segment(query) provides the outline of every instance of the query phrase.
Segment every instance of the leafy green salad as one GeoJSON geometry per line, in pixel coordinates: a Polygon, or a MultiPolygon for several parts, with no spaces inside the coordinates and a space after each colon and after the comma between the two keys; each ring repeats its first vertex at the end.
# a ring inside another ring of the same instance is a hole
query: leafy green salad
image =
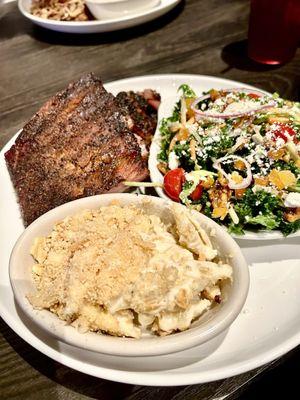
{"type": "Polygon", "coordinates": [[[182,203],[201,212],[227,227],[230,232],[242,235],[245,230],[279,230],[286,236],[300,229],[300,186],[299,182],[300,170],[300,103],[284,100],[276,94],[269,96],[260,91],[243,88],[217,90],[213,89],[199,97],[187,84],[179,87],[181,98],[174,106],[173,115],[162,120],[160,126],[161,146],[158,158],[158,168],[164,176],[163,190],[171,199],[182,203]]]}

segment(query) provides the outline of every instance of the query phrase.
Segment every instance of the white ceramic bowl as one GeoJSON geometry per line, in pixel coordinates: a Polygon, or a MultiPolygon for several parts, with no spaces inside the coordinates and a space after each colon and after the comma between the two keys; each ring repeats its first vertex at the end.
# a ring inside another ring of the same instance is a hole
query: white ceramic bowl
{"type": "Polygon", "coordinates": [[[132,194],[108,194],[89,197],[70,202],[54,209],[45,214],[32,223],[19,238],[14,247],[11,255],[9,269],[10,279],[16,302],[32,324],[36,324],[41,328],[61,341],[84,349],[117,356],[154,356],[173,353],[199,345],[210,343],[218,336],[224,334],[242,309],[247,296],[249,284],[249,276],[248,267],[240,249],[234,240],[218,225],[210,219],[199,213],[194,213],[195,218],[208,233],[214,228],[216,234],[212,239],[213,245],[217,248],[222,259],[229,262],[233,268],[233,283],[225,288],[226,301],[204,314],[199,320],[194,322],[189,330],[164,337],[145,336],[140,339],[123,338],[94,333],[81,334],[74,327],[67,325],[55,315],[46,310],[34,310],[26,298],[27,293],[34,291],[31,270],[34,261],[30,255],[30,247],[35,237],[49,234],[55,222],[84,209],[95,209],[110,204],[112,200],[117,200],[123,205],[134,204],[145,209],[147,213],[156,214],[166,223],[173,218],[168,206],[169,201],[157,197],[132,194]]]}
{"type": "Polygon", "coordinates": [[[90,11],[96,19],[102,20],[103,19],[112,19],[134,14],[137,13],[146,11],[157,6],[160,2],[160,0],[85,0],[85,2],[90,11]]]}
{"type": "MultiPolygon", "coordinates": [[[[160,130],[160,124],[163,118],[172,116],[174,106],[180,98],[180,95],[177,90],[180,85],[187,84],[191,86],[198,94],[210,90],[212,87],[216,89],[241,88],[241,87],[260,91],[266,94],[270,94],[257,88],[245,84],[240,82],[233,81],[202,75],[171,75],[169,85],[164,89],[160,106],[158,112],[158,121],[157,128],[151,143],[148,161],[148,168],[150,172],[150,177],[152,182],[163,184],[164,177],[157,167],[158,161],[157,159],[158,155],[161,151],[161,144],[162,138],[160,130]]],[[[231,234],[232,237],[239,241],[248,240],[256,240],[260,241],[273,240],[285,240],[284,235],[278,230],[274,230],[270,231],[266,230],[255,231],[245,230],[244,235],[231,234]]],[[[155,189],[158,195],[163,198],[169,199],[162,188],[158,186],[155,189]]],[[[300,237],[300,229],[298,231],[289,235],[289,238],[296,237],[300,237]]]]}

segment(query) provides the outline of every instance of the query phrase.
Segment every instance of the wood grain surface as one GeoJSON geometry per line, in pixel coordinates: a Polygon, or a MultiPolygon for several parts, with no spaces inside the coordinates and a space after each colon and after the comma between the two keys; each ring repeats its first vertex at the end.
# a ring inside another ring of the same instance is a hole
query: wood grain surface
{"type": "MultiPolygon", "coordinates": [[[[0,148],[15,134],[42,104],[46,100],[70,81],[89,71],[97,73],[106,81],[139,75],[163,73],[190,73],[211,75],[241,81],[271,91],[276,91],[285,97],[300,100],[300,53],[299,48],[293,60],[284,66],[276,67],[259,66],[246,57],[246,45],[249,3],[243,0],[187,0],[163,17],[139,27],[112,33],[77,36],[52,32],[34,26],[19,13],[15,2],[6,4],[0,11],[5,13],[0,20],[0,148]]],[[[284,358],[245,374],[209,384],[169,388],[160,388],[125,385],[93,378],[63,366],[38,352],[17,336],[4,322],[0,319],[0,399],[28,399],[32,400],[73,399],[152,399],[175,400],[236,398],[244,388],[272,367],[284,362],[284,358]]]]}

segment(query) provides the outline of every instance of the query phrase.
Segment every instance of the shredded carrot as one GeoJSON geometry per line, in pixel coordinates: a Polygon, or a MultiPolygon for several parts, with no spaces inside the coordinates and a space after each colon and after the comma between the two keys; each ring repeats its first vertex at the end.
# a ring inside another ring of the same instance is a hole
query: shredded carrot
{"type": "Polygon", "coordinates": [[[188,137],[189,133],[187,129],[185,128],[181,128],[177,134],[173,137],[170,143],[169,150],[169,151],[173,151],[172,150],[177,142],[181,140],[186,140],[188,137]]]}
{"type": "Polygon", "coordinates": [[[267,176],[263,177],[262,176],[260,177],[256,177],[254,180],[254,184],[257,185],[263,186],[267,186],[269,182],[269,180],[267,176]]]}
{"type": "Polygon", "coordinates": [[[235,189],[235,196],[237,199],[241,199],[244,195],[246,191],[246,189],[235,189]]]}
{"type": "Polygon", "coordinates": [[[245,163],[242,160],[238,159],[239,160],[235,160],[234,163],[234,167],[239,170],[244,170],[246,167],[245,163]]]}
{"type": "Polygon", "coordinates": [[[270,116],[268,117],[268,121],[270,124],[277,123],[287,123],[291,120],[287,117],[283,116],[270,116]]]}
{"type": "Polygon", "coordinates": [[[283,159],[283,158],[286,153],[285,149],[283,148],[281,148],[277,150],[270,150],[268,153],[268,157],[274,159],[274,160],[283,159]]]}
{"type": "Polygon", "coordinates": [[[194,162],[196,159],[196,152],[195,147],[196,143],[194,139],[191,139],[190,144],[190,148],[191,158],[194,162]]]}

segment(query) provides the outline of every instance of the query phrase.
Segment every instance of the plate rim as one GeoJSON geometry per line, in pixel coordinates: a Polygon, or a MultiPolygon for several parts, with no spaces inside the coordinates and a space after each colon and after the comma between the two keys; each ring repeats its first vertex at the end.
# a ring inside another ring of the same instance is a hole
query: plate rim
{"type": "Polygon", "coordinates": [[[58,21],[39,17],[33,15],[26,10],[24,6],[24,0],[18,0],[18,7],[23,16],[35,23],[44,25],[66,27],[78,27],[101,26],[112,25],[126,22],[126,21],[130,22],[145,16],[149,16],[158,11],[163,10],[171,6],[175,6],[182,0],[161,0],[160,4],[159,4],[151,9],[131,15],[124,16],[124,17],[102,20],[80,21],[58,21]],[[169,2],[164,5],[164,1],[169,2]]]}
{"type": "Polygon", "coordinates": [[[20,332],[18,326],[11,322],[8,316],[1,310],[2,306],[0,303],[0,314],[3,319],[11,329],[27,343],[38,351],[56,361],[68,367],[89,375],[102,379],[106,379],[115,382],[147,386],[175,386],[199,384],[207,383],[232,377],[252,370],[268,363],[278,358],[299,345],[300,341],[300,332],[294,335],[282,345],[277,345],[273,350],[266,353],[262,356],[257,356],[246,362],[241,361],[230,367],[215,369],[213,379],[211,379],[211,372],[202,372],[199,374],[195,372],[176,374],[173,378],[171,369],[167,380],[165,375],[161,376],[160,371],[143,372],[135,371],[124,371],[97,366],[96,368],[91,365],[79,360],[75,359],[70,356],[65,356],[50,346],[43,343],[32,334],[37,341],[33,344],[28,336],[27,332],[20,332]],[[95,371],[101,369],[101,375],[95,371]]]}
{"type": "MultiPolygon", "coordinates": [[[[214,370],[213,377],[211,372],[200,371],[200,373],[194,372],[172,374],[172,370],[168,370],[168,375],[161,375],[162,371],[146,372],[115,370],[117,369],[98,366],[95,367],[77,359],[59,352],[43,342],[32,333],[21,323],[9,314],[9,310],[6,310],[4,304],[0,302],[0,315],[10,328],[19,336],[30,345],[47,356],[64,365],[90,375],[100,378],[122,383],[151,386],[170,386],[187,385],[205,383],[226,378],[246,372],[272,361],[291,350],[300,344],[300,331],[290,337],[282,343],[275,346],[272,349],[253,357],[247,361],[240,361],[228,367],[214,370]]],[[[237,82],[231,80],[207,75],[189,74],[156,74],[152,75],[144,75],[107,82],[103,85],[110,91],[115,86],[121,85],[129,82],[140,82],[149,79],[154,79],[158,81],[164,78],[171,79],[190,77],[204,77],[207,79],[219,79],[225,82],[237,82]]],[[[1,149],[0,154],[3,158],[4,153],[14,141],[20,131],[18,131],[1,149]]]]}

